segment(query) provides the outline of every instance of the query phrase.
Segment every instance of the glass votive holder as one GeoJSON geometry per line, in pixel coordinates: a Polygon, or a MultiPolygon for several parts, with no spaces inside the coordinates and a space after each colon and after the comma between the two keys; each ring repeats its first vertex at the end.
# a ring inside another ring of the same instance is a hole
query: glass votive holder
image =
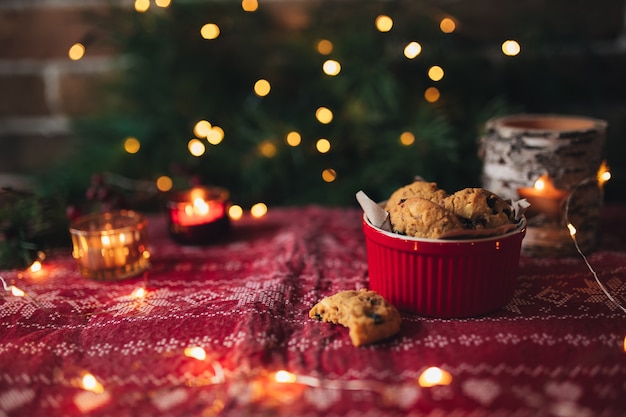
{"type": "Polygon", "coordinates": [[[179,243],[191,245],[202,245],[216,242],[225,238],[230,230],[230,222],[228,214],[229,193],[225,188],[203,186],[176,193],[171,196],[167,203],[170,236],[179,243]]]}
{"type": "Polygon", "coordinates": [[[128,210],[121,210],[112,212],[94,214],[81,217],[75,220],[70,226],[70,231],[73,247],[72,255],[76,260],[81,274],[87,278],[103,281],[115,281],[135,276],[148,269],[150,265],[150,254],[147,247],[147,219],[141,214],[128,210]]]}

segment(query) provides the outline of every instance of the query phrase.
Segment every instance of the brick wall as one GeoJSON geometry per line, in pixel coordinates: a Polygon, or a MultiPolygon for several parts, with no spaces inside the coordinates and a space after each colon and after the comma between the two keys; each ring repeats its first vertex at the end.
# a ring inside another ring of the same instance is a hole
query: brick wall
{"type": "Polygon", "coordinates": [[[104,1],[92,1],[50,0],[46,1],[2,0],[0,4],[0,186],[11,185],[21,185],[29,173],[51,162],[68,151],[68,140],[71,134],[69,123],[71,117],[97,110],[97,99],[91,93],[96,83],[109,72],[114,64],[112,52],[96,44],[88,45],[88,54],[81,60],[73,61],[68,58],[69,47],[77,42],[84,42],[91,37],[93,29],[85,23],[84,13],[104,10],[104,1]]]}
{"type": "MultiPolygon", "coordinates": [[[[114,52],[93,41],[95,29],[87,24],[83,18],[86,12],[104,12],[110,0],[0,0],[0,186],[21,185],[28,174],[51,162],[68,151],[71,134],[69,120],[75,116],[97,111],[98,99],[93,87],[117,65],[114,52]],[[87,54],[79,62],[68,59],[68,50],[75,42],[86,42],[87,54]]],[[[626,84],[626,33],[624,29],[626,0],[581,1],[565,0],[554,1],[476,0],[471,2],[456,0],[432,0],[425,3],[459,17],[464,25],[464,35],[487,42],[500,41],[523,25],[552,25],[555,34],[554,43],[545,45],[546,53],[561,54],[560,59],[555,59],[551,71],[560,71],[576,85],[584,85],[592,73],[602,78],[593,85],[606,91],[606,100],[592,104],[584,102],[569,103],[568,110],[575,113],[605,118],[609,121],[612,140],[621,143],[626,135],[626,96],[616,91],[614,87],[626,84]],[[593,48],[595,59],[590,61],[581,53],[579,43],[563,44],[563,40],[577,37],[584,42],[584,48],[593,48]]],[[[259,0],[262,6],[273,7],[276,14],[284,20],[295,19],[301,23],[303,15],[298,7],[301,0],[259,0]]],[[[549,110],[551,103],[535,103],[535,108],[549,110]]],[[[133,0],[116,0],[132,9],[133,0]]]]}

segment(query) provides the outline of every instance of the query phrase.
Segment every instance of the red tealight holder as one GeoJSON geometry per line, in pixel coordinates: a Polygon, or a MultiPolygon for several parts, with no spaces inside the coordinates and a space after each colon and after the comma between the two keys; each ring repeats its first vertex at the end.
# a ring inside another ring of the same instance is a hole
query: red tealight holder
{"type": "Polygon", "coordinates": [[[216,242],[224,238],[230,230],[230,221],[228,215],[229,192],[225,189],[218,187],[196,187],[190,190],[174,193],[167,204],[169,219],[169,231],[172,238],[176,241],[183,244],[198,245],[216,242]]]}

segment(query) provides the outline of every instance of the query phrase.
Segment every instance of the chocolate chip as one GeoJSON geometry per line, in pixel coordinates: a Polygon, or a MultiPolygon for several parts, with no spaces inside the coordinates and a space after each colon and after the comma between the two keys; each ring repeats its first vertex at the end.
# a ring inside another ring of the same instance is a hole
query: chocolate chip
{"type": "Polygon", "coordinates": [[[495,207],[497,202],[497,197],[494,195],[492,194],[487,197],[486,202],[488,206],[488,207],[493,208],[495,207]]]}
{"type": "Polygon", "coordinates": [[[383,317],[376,313],[371,313],[370,316],[373,320],[375,325],[382,324],[383,322],[383,317]]]}

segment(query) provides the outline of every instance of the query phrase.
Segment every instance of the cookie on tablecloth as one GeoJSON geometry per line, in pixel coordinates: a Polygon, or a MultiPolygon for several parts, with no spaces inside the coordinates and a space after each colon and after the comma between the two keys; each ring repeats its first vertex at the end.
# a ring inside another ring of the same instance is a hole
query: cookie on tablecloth
{"type": "Polygon", "coordinates": [[[402,187],[393,192],[387,201],[384,208],[390,213],[398,204],[407,199],[417,197],[432,201],[435,203],[440,204],[446,196],[448,194],[443,190],[438,188],[437,183],[420,180],[417,180],[412,183],[402,187]]]}
{"type": "Polygon", "coordinates": [[[390,212],[390,221],[394,232],[408,236],[422,238],[436,239],[452,231],[463,229],[463,225],[453,212],[431,201],[420,198],[409,198],[395,206],[390,212]]]}
{"type": "Polygon", "coordinates": [[[309,317],[321,321],[339,324],[349,328],[349,335],[353,345],[358,346],[369,344],[388,338],[399,332],[401,323],[401,316],[397,309],[376,292],[365,289],[358,290],[346,290],[324,298],[315,305],[309,312],[309,317]]]}
{"type": "Polygon", "coordinates": [[[488,229],[514,223],[512,207],[505,200],[493,193],[483,188],[465,188],[447,197],[443,201],[443,206],[457,215],[469,221],[468,226],[475,229],[488,229]]]}

